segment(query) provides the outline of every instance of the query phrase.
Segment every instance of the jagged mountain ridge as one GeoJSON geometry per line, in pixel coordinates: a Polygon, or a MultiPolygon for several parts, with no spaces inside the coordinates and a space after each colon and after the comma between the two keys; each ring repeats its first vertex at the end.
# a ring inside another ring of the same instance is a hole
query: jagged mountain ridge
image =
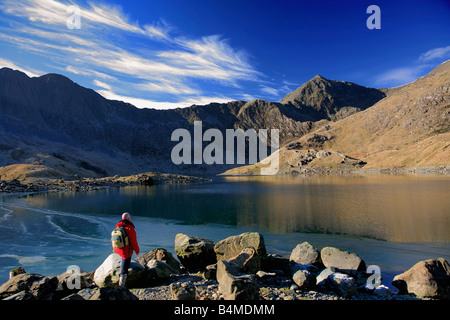
{"type": "MultiPolygon", "coordinates": [[[[313,167],[319,168],[338,169],[359,167],[370,168],[408,168],[450,166],[450,60],[438,66],[427,75],[413,82],[389,91],[388,96],[367,109],[335,122],[328,122],[319,128],[308,133],[299,138],[289,142],[279,150],[280,173],[287,173],[307,171],[313,167]]],[[[260,168],[265,166],[261,163],[233,169],[224,174],[258,174],[260,168]]]]}
{"type": "Polygon", "coordinates": [[[330,80],[326,79],[320,75],[318,75],[294,91],[286,95],[280,102],[284,104],[290,104],[302,111],[304,110],[317,121],[321,119],[338,120],[365,109],[371,106],[386,96],[385,93],[377,89],[363,87],[354,83],[344,81],[330,80]]]}
{"type": "MultiPolygon", "coordinates": [[[[46,167],[55,170],[55,175],[73,174],[79,170],[81,175],[94,176],[125,174],[148,171],[157,171],[185,173],[215,173],[222,172],[231,166],[174,166],[170,160],[170,151],[176,143],[169,140],[174,129],[185,128],[191,131],[193,122],[200,119],[203,123],[203,129],[214,128],[221,130],[241,128],[246,129],[280,128],[280,144],[304,135],[316,127],[317,121],[329,118],[323,113],[317,112],[316,105],[298,107],[291,101],[271,102],[263,100],[246,101],[235,101],[167,110],[139,109],[128,103],[106,99],[92,89],[84,88],[62,75],[50,74],[32,78],[21,72],[6,68],[1,68],[0,74],[0,166],[23,164],[46,167]]],[[[310,94],[329,97],[334,83],[329,80],[322,80],[328,82],[326,94],[317,93],[314,89],[310,94]]],[[[372,95],[375,89],[357,86],[363,92],[358,95],[372,95]]],[[[356,100],[350,104],[362,109],[366,107],[356,100]]],[[[314,87],[309,82],[317,82],[315,78],[301,86],[314,87]]],[[[335,114],[339,112],[341,106],[334,106],[335,114]]],[[[379,90],[378,98],[383,98],[384,94],[379,90]]],[[[339,101],[339,97],[332,97],[332,101],[339,101]]],[[[315,90],[321,90],[319,85],[315,90]]]]}

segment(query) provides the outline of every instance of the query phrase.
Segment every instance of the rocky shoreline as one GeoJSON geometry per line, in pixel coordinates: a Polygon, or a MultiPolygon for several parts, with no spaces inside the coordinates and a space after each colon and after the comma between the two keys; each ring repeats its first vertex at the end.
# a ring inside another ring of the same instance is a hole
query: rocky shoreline
{"type": "Polygon", "coordinates": [[[406,168],[381,168],[377,169],[357,168],[335,168],[337,169],[326,167],[310,167],[304,168],[300,170],[294,170],[286,172],[280,174],[333,174],[356,175],[379,175],[381,174],[398,175],[450,175],[450,166],[440,166],[438,167],[428,167],[406,168]]]}
{"type": "Polygon", "coordinates": [[[411,300],[450,299],[450,267],[447,261],[442,258],[420,261],[409,269],[395,277],[391,284],[399,290],[395,293],[381,283],[381,275],[372,266],[368,266],[357,254],[346,252],[334,247],[324,247],[319,251],[307,242],[300,243],[292,251],[289,257],[283,257],[266,252],[263,236],[256,232],[248,232],[223,239],[216,243],[208,239],[178,233],[175,238],[175,257],[164,248],[156,248],[131,261],[126,286],[118,286],[121,261],[120,257],[114,253],[108,256],[95,271],[85,272],[75,268],[57,276],[45,276],[27,272],[20,267],[11,271],[9,280],[0,287],[0,299],[5,300],[233,300],[238,301],[293,300],[411,300]]]}
{"type": "Polygon", "coordinates": [[[284,174],[332,174],[355,175],[378,175],[382,174],[395,175],[441,175],[445,176],[450,174],[450,166],[443,166],[433,167],[423,167],[401,168],[381,168],[377,169],[359,168],[337,168],[335,169],[327,167],[310,167],[304,168],[300,170],[293,170],[289,172],[284,172],[284,174]]]}
{"type": "MultiPolygon", "coordinates": [[[[425,175],[433,175],[446,176],[450,175],[450,166],[446,165],[447,166],[435,166],[419,167],[403,168],[399,167],[389,168],[368,168],[353,166],[337,166],[333,167],[329,166],[307,166],[280,168],[276,175],[353,175],[425,175]]],[[[260,175],[260,170],[246,170],[246,166],[241,169],[237,168],[226,172],[220,175],[241,176],[247,176],[260,175]]]]}
{"type": "Polygon", "coordinates": [[[45,192],[80,191],[89,191],[112,187],[120,187],[138,185],[153,186],[151,185],[166,184],[199,183],[211,182],[211,179],[191,176],[150,172],[151,173],[144,173],[123,177],[119,176],[100,178],[86,178],[75,176],[66,179],[44,178],[28,178],[21,181],[15,179],[8,181],[4,180],[0,180],[0,194],[33,193],[45,192]]]}
{"type": "MultiPolygon", "coordinates": [[[[37,193],[47,192],[80,191],[89,191],[112,187],[121,187],[139,185],[144,185],[148,186],[162,184],[206,183],[212,181],[212,179],[199,177],[175,174],[166,174],[155,172],[150,172],[127,176],[118,176],[99,178],[90,178],[75,176],[61,179],[40,177],[38,178],[26,178],[21,181],[17,179],[7,180],[0,180],[0,194],[37,193]]],[[[383,174],[396,175],[406,175],[410,174],[419,175],[443,175],[445,176],[450,174],[450,166],[441,166],[437,167],[399,168],[369,169],[355,168],[305,167],[299,170],[280,171],[277,175],[379,175],[383,174]]]]}

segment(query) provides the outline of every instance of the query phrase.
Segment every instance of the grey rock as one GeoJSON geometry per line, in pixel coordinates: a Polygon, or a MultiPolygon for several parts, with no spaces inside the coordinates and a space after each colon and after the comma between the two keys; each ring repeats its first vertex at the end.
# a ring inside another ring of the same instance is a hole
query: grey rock
{"type": "Polygon", "coordinates": [[[195,300],[196,296],[196,290],[195,286],[189,283],[183,282],[185,283],[178,284],[180,283],[172,283],[169,288],[172,294],[172,299],[175,300],[195,300]]]}
{"type": "Polygon", "coordinates": [[[328,268],[333,267],[338,269],[342,272],[356,275],[358,271],[366,271],[366,265],[364,261],[360,257],[353,253],[346,252],[334,247],[326,247],[321,250],[321,259],[324,266],[328,268]]]}
{"type": "Polygon", "coordinates": [[[180,263],[174,258],[172,254],[165,249],[163,248],[156,248],[142,255],[136,259],[141,265],[147,265],[148,262],[153,259],[164,262],[171,266],[175,271],[179,273],[180,271],[180,263]]]}
{"type": "Polygon", "coordinates": [[[320,286],[324,286],[326,283],[326,281],[330,275],[337,271],[336,270],[335,268],[324,268],[316,277],[316,285],[320,286]]]}
{"type": "Polygon", "coordinates": [[[217,280],[219,283],[219,291],[223,296],[224,300],[255,300],[259,298],[259,287],[256,282],[255,276],[251,275],[243,275],[237,276],[232,274],[236,272],[234,263],[229,263],[226,261],[217,261],[217,280]]]}
{"type": "Polygon", "coordinates": [[[229,237],[216,243],[214,247],[214,250],[217,256],[217,260],[229,260],[235,257],[240,254],[242,250],[249,247],[253,247],[260,259],[265,259],[267,255],[263,236],[259,233],[255,232],[248,232],[238,235],[229,237]]]}
{"type": "Polygon", "coordinates": [[[78,291],[77,295],[78,295],[84,299],[84,300],[88,300],[100,289],[97,287],[93,287],[95,288],[86,288],[79,291],[78,291]]]}
{"type": "Polygon", "coordinates": [[[58,285],[58,281],[57,277],[43,277],[43,278],[39,280],[32,283],[29,289],[32,294],[38,299],[44,299],[48,300],[51,299],[56,290],[58,285]]]}
{"type": "Polygon", "coordinates": [[[215,243],[209,239],[191,236],[180,233],[175,236],[175,252],[182,265],[190,272],[195,272],[203,269],[207,266],[216,263],[216,256],[214,250],[215,243]]]}
{"type": "Polygon", "coordinates": [[[322,151],[318,151],[315,156],[318,158],[325,158],[331,155],[332,153],[328,151],[324,150],[320,150],[322,151]]]}
{"type": "Polygon", "coordinates": [[[316,284],[316,277],[310,272],[306,270],[298,270],[293,276],[293,280],[300,290],[308,290],[313,288],[316,284]]]}
{"type": "MultiPolygon", "coordinates": [[[[113,253],[108,256],[100,266],[95,270],[94,274],[93,279],[96,285],[100,287],[112,287],[118,285],[120,276],[122,259],[118,254],[113,253]]],[[[144,285],[147,278],[147,272],[146,268],[136,261],[132,259],[130,266],[128,270],[128,274],[126,282],[126,286],[130,288],[136,287],[140,287],[144,285]]]]}
{"type": "Polygon", "coordinates": [[[56,290],[58,283],[57,277],[47,277],[42,275],[30,273],[25,273],[14,276],[2,285],[0,287],[0,299],[4,299],[12,295],[21,293],[12,299],[27,299],[31,298],[30,293],[33,297],[33,299],[50,299],[56,290]]]}
{"type": "Polygon", "coordinates": [[[137,300],[139,299],[124,286],[117,286],[115,287],[103,287],[99,288],[89,300],[137,300]]]}
{"type": "Polygon", "coordinates": [[[212,280],[217,278],[217,264],[213,264],[208,266],[207,266],[204,271],[202,275],[203,279],[208,280],[212,280]]]}
{"type": "Polygon", "coordinates": [[[261,262],[259,257],[256,252],[256,250],[252,247],[247,247],[249,248],[244,248],[237,256],[229,260],[229,262],[236,264],[241,270],[241,272],[250,274],[254,274],[260,270],[261,268],[261,262]]]}
{"type": "Polygon", "coordinates": [[[149,279],[149,284],[154,285],[155,285],[168,280],[169,279],[171,274],[177,274],[178,272],[171,267],[171,266],[164,262],[155,259],[151,259],[147,264],[147,276],[149,279]]]}
{"type": "Polygon", "coordinates": [[[399,289],[399,293],[402,294],[410,293],[414,294],[418,297],[432,297],[437,298],[450,299],[450,264],[443,258],[436,259],[432,259],[421,261],[417,263],[407,271],[394,277],[392,284],[399,289]]]}
{"type": "Polygon", "coordinates": [[[308,242],[304,242],[302,243],[297,245],[293,250],[290,256],[290,261],[294,263],[305,265],[306,264],[310,264],[314,265],[319,266],[322,264],[321,259],[320,252],[310,244],[308,242]]]}
{"type": "Polygon", "coordinates": [[[384,285],[380,285],[373,290],[373,294],[374,294],[381,299],[386,300],[388,300],[392,298],[392,294],[391,290],[386,286],[384,285]]]}
{"type": "Polygon", "coordinates": [[[279,270],[285,270],[289,268],[289,259],[275,254],[267,254],[265,258],[261,260],[261,266],[262,270],[266,271],[279,270]]]}
{"type": "Polygon", "coordinates": [[[56,291],[57,295],[62,296],[68,296],[69,294],[73,294],[82,289],[87,288],[95,283],[90,278],[92,274],[91,272],[83,272],[79,270],[69,270],[57,276],[58,280],[58,286],[56,291]]]}
{"type": "Polygon", "coordinates": [[[356,293],[356,284],[354,279],[350,276],[346,274],[342,273],[334,273],[330,275],[329,275],[326,281],[330,288],[339,295],[343,297],[348,298],[352,296],[356,293]]]}

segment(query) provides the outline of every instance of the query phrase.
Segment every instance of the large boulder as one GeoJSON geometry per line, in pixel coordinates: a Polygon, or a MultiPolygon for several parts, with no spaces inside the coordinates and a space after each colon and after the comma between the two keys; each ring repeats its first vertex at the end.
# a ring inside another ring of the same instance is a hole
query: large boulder
{"type": "Polygon", "coordinates": [[[55,298],[60,298],[68,296],[76,293],[82,289],[85,289],[95,284],[91,278],[92,272],[88,272],[82,271],[78,268],[69,269],[65,272],[57,276],[58,281],[58,285],[55,294],[55,298]]]}
{"type": "Polygon", "coordinates": [[[149,283],[149,285],[156,285],[162,282],[169,280],[171,274],[177,274],[178,272],[171,267],[171,266],[164,262],[155,259],[151,259],[147,264],[147,275],[149,283]]]}
{"type": "Polygon", "coordinates": [[[326,286],[327,280],[330,275],[335,273],[336,272],[335,268],[331,267],[333,268],[326,268],[319,272],[316,277],[316,285],[318,286],[322,286],[322,287],[326,286]]]}
{"type": "Polygon", "coordinates": [[[164,262],[170,266],[178,273],[180,272],[180,263],[174,258],[172,254],[165,249],[163,248],[156,248],[142,255],[136,259],[141,265],[147,265],[150,260],[156,260],[164,262]]]}
{"type": "Polygon", "coordinates": [[[237,275],[239,268],[233,263],[225,261],[217,261],[217,280],[219,284],[218,288],[220,292],[225,300],[257,300],[259,297],[259,287],[256,282],[256,279],[254,275],[237,275]]]}
{"type": "Polygon", "coordinates": [[[356,293],[356,283],[354,279],[350,276],[346,274],[337,272],[328,276],[327,281],[329,287],[336,293],[344,298],[348,298],[352,296],[356,293]]]}
{"type": "Polygon", "coordinates": [[[295,247],[291,253],[289,260],[293,263],[298,264],[307,265],[311,264],[312,265],[320,266],[322,265],[320,253],[317,249],[307,242],[302,242],[304,243],[299,244],[295,247]]]}
{"type": "Polygon", "coordinates": [[[259,233],[255,232],[248,232],[238,235],[229,237],[216,243],[214,250],[217,256],[217,260],[225,260],[227,261],[235,257],[240,254],[242,250],[249,247],[253,247],[260,259],[265,259],[267,255],[263,236],[259,233]]]}
{"type": "Polygon", "coordinates": [[[84,289],[94,284],[90,277],[93,273],[73,269],[75,270],[69,270],[57,276],[59,282],[58,287],[59,290],[79,290],[84,289]]]}
{"type": "Polygon", "coordinates": [[[186,235],[186,234],[178,233],[175,238],[175,252],[182,265],[190,272],[194,272],[205,269],[209,265],[216,263],[216,256],[214,251],[214,247],[215,243],[208,239],[186,235]]]}
{"type": "MultiPolygon", "coordinates": [[[[116,253],[113,253],[108,256],[100,266],[95,270],[93,279],[96,285],[100,287],[113,287],[118,285],[121,269],[122,258],[116,253]]],[[[126,286],[129,288],[141,287],[145,285],[147,280],[147,269],[139,263],[133,260],[132,259],[128,270],[128,274],[126,282],[126,286]]]]}
{"type": "Polygon", "coordinates": [[[253,247],[247,247],[249,248],[244,248],[236,257],[232,258],[229,262],[231,262],[235,264],[240,268],[242,273],[255,274],[261,269],[261,261],[256,251],[253,247]]]}
{"type": "Polygon", "coordinates": [[[364,261],[360,257],[353,253],[346,252],[334,247],[326,247],[321,250],[321,258],[322,262],[326,268],[336,268],[345,273],[353,274],[357,274],[357,272],[366,270],[366,265],[364,261]]]}
{"type": "Polygon", "coordinates": [[[29,273],[17,274],[19,275],[14,276],[2,285],[0,287],[0,299],[4,299],[10,296],[20,293],[18,296],[26,297],[26,299],[51,299],[58,285],[58,281],[57,277],[47,277],[39,274],[29,273]]]}
{"type": "Polygon", "coordinates": [[[399,289],[400,294],[412,293],[419,297],[429,297],[450,299],[450,267],[448,262],[443,258],[436,259],[432,259],[421,261],[417,263],[407,271],[394,277],[392,284],[399,289]]]}
{"type": "Polygon", "coordinates": [[[290,264],[289,259],[276,254],[268,254],[265,258],[261,260],[261,269],[265,271],[281,270],[282,271],[288,270],[290,264]]]}

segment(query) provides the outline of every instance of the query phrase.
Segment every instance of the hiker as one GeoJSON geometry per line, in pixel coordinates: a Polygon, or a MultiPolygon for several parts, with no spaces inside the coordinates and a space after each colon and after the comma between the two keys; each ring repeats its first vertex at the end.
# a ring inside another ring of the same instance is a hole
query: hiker
{"type": "Polygon", "coordinates": [[[131,259],[134,250],[138,256],[140,251],[138,244],[134,225],[131,221],[130,213],[126,212],[122,214],[122,219],[118,224],[117,222],[116,228],[124,227],[126,231],[128,238],[128,244],[121,248],[114,248],[115,252],[121,256],[122,260],[120,277],[119,278],[119,285],[125,285],[126,280],[131,259]]]}

